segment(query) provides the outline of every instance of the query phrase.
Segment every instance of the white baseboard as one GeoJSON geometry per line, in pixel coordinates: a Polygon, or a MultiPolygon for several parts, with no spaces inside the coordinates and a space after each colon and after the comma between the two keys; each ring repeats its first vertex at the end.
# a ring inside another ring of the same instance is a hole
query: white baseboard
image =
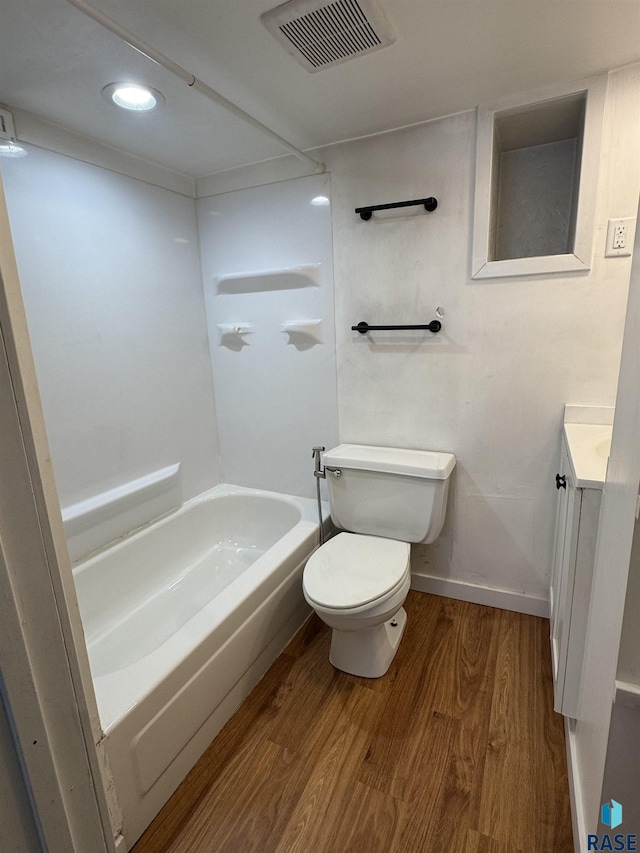
{"type": "Polygon", "coordinates": [[[419,591],[526,614],[549,618],[549,603],[547,599],[538,598],[514,591],[502,589],[496,589],[463,581],[420,574],[412,573],[411,588],[419,591]]]}
{"type": "Polygon", "coordinates": [[[574,844],[574,853],[583,853],[587,848],[587,832],[584,819],[584,811],[580,777],[578,767],[575,739],[575,731],[571,720],[565,716],[565,736],[567,765],[574,844]]]}

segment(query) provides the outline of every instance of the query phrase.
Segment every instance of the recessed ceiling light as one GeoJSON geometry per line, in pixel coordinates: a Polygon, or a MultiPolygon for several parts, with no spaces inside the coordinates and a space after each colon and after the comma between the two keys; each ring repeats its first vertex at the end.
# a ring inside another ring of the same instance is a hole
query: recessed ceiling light
{"type": "Polygon", "coordinates": [[[165,100],[161,93],[153,88],[134,83],[126,83],[122,82],[109,84],[102,91],[103,95],[114,104],[124,109],[137,112],[146,112],[157,109],[163,105],[165,100]]]}
{"type": "Polygon", "coordinates": [[[8,157],[15,158],[27,156],[27,151],[19,145],[14,140],[9,140],[5,141],[0,141],[0,157],[8,157]]]}
{"type": "Polygon", "coordinates": [[[311,199],[311,204],[317,206],[326,206],[330,204],[329,198],[325,196],[321,195],[315,197],[311,199]]]}

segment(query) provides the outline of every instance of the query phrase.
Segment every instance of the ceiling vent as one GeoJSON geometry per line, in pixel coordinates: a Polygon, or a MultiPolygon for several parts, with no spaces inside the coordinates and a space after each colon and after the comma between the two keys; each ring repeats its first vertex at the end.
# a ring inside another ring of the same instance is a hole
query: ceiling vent
{"type": "Polygon", "coordinates": [[[395,35],[377,0],[290,0],[285,3],[263,14],[261,20],[265,26],[291,55],[310,72],[315,72],[388,46],[395,41],[395,35]]]}

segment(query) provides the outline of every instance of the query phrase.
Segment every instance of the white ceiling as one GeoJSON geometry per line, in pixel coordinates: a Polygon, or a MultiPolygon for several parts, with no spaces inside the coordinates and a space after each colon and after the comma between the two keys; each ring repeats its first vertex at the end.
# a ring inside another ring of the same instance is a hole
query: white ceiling
{"type": "MultiPolygon", "coordinates": [[[[301,148],[308,148],[426,120],[559,82],[568,82],[640,60],[640,0],[381,0],[398,38],[393,46],[311,75],[278,45],[259,21],[260,14],[278,4],[278,0],[93,0],[93,4],[301,148]]],[[[187,174],[199,176],[280,155],[278,146],[128,47],[64,0],[0,0],[0,101],[187,174]],[[163,111],[147,115],[125,114],[100,97],[105,84],[131,78],[158,88],[167,97],[163,111]]]]}

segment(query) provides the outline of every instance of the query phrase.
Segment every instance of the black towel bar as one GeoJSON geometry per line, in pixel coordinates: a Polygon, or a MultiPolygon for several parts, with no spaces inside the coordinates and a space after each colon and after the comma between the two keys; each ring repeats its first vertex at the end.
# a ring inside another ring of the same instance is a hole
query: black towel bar
{"type": "Polygon", "coordinates": [[[426,211],[431,212],[437,208],[438,203],[436,197],[429,197],[420,199],[404,201],[392,203],[355,208],[355,213],[360,215],[363,220],[367,221],[372,218],[372,213],[376,211],[413,206],[423,205],[426,211]]]}
{"type": "Polygon", "coordinates": [[[442,325],[439,320],[432,320],[429,324],[409,325],[371,325],[364,321],[362,321],[356,325],[351,327],[351,330],[357,331],[362,334],[366,334],[370,331],[381,330],[428,330],[433,333],[441,331],[442,325]]]}

